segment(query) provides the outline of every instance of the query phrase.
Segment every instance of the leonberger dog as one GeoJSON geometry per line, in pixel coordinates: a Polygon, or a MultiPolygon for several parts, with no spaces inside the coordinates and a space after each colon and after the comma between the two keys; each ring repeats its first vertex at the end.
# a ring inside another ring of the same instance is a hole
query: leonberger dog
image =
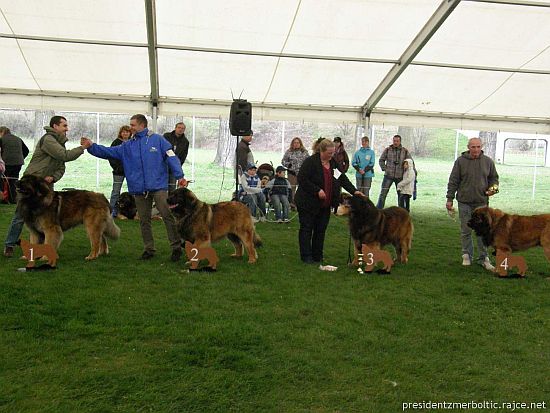
{"type": "Polygon", "coordinates": [[[92,260],[103,254],[108,254],[109,250],[106,237],[115,240],[119,238],[120,230],[115,224],[111,215],[109,203],[103,194],[82,190],[54,191],[44,179],[33,175],[24,175],[16,185],[18,194],[18,210],[30,232],[30,244],[44,243],[52,245],[57,251],[62,241],[64,232],[80,224],[84,224],[91,244],[91,251],[85,260],[92,260]]]}
{"type": "Polygon", "coordinates": [[[183,240],[193,243],[200,247],[209,247],[211,243],[226,237],[233,243],[235,251],[233,257],[243,257],[243,244],[247,251],[249,263],[255,263],[257,258],[256,247],[262,246],[261,240],[255,231],[254,224],[248,208],[242,203],[234,201],[208,204],[199,200],[191,190],[182,187],[175,190],[167,199],[168,204],[177,220],[178,230],[183,240]]]}
{"type": "Polygon", "coordinates": [[[126,192],[120,194],[119,198],[116,203],[117,214],[117,218],[122,220],[129,219],[129,220],[140,219],[137,215],[137,209],[135,200],[134,196],[126,192]]]}
{"type": "Polygon", "coordinates": [[[508,214],[500,210],[489,207],[478,207],[472,214],[471,218],[468,223],[469,227],[473,229],[477,235],[482,237],[484,244],[488,247],[493,247],[497,254],[511,254],[512,252],[525,250],[540,245],[543,249],[546,257],[550,262],[550,214],[545,214],[526,216],[512,214],[508,214]]]}
{"type": "Polygon", "coordinates": [[[398,261],[402,263],[408,263],[408,255],[411,248],[414,227],[409,213],[403,208],[393,206],[385,209],[378,209],[369,198],[363,195],[355,195],[351,198],[349,207],[346,209],[349,216],[349,226],[355,249],[355,258],[352,265],[358,266],[358,260],[357,253],[362,250],[362,245],[365,244],[369,249],[373,250],[380,249],[386,245],[390,244],[394,246],[397,256],[398,261]]]}

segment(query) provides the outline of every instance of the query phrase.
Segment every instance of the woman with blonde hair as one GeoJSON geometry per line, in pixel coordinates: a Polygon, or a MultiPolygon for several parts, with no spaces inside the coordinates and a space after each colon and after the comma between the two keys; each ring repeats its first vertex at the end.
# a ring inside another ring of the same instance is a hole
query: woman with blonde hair
{"type": "Polygon", "coordinates": [[[297,177],[301,167],[306,158],[310,156],[302,141],[300,137],[294,137],[291,142],[282,159],[282,165],[288,170],[287,178],[291,186],[292,193],[291,196],[291,207],[295,207],[294,200],[298,181],[297,177]]]}
{"type": "MultiPolygon", "coordinates": [[[[112,212],[112,216],[115,217],[118,215],[117,204],[125,177],[123,165],[121,161],[113,158],[108,159],[113,171],[113,185],[110,200],[110,204],[112,212]]],[[[112,142],[111,147],[121,145],[129,139],[131,135],[131,128],[127,125],[123,125],[119,130],[117,138],[112,142]]]]}
{"type": "Polygon", "coordinates": [[[340,188],[342,187],[351,194],[360,194],[349,180],[346,175],[340,172],[333,157],[335,150],[334,142],[327,139],[320,138],[313,145],[314,154],[306,159],[301,166],[298,176],[299,185],[296,194],[296,203],[298,211],[300,225],[299,234],[299,244],[301,260],[305,263],[321,264],[323,258],[323,250],[325,234],[331,214],[331,206],[338,205],[340,188]]]}

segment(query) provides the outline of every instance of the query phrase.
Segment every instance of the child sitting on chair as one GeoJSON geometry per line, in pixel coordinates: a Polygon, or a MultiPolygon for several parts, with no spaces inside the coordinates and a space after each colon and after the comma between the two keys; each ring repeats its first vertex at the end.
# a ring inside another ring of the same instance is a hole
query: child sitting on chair
{"type": "Polygon", "coordinates": [[[260,221],[266,221],[266,199],[261,187],[261,183],[259,178],[257,175],[257,168],[255,164],[250,163],[247,167],[247,171],[241,175],[240,179],[241,189],[239,198],[242,198],[243,202],[248,206],[254,222],[257,222],[256,214],[256,210],[260,209],[260,221]]]}
{"type": "Polygon", "coordinates": [[[278,223],[289,222],[289,213],[290,205],[289,198],[291,194],[291,186],[289,182],[285,177],[286,169],[282,166],[278,166],[276,169],[275,178],[267,183],[266,187],[270,192],[270,196],[275,212],[276,220],[278,223]]]}

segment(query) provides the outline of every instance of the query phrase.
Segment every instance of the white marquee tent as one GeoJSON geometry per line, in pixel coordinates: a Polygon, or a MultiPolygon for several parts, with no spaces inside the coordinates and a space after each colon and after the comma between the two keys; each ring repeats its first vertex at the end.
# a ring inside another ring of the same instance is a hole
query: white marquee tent
{"type": "Polygon", "coordinates": [[[23,0],[0,0],[0,107],[160,114],[227,115],[232,93],[251,100],[256,119],[296,119],[363,122],[515,131],[550,134],[550,2],[539,0],[267,0],[23,0]]]}

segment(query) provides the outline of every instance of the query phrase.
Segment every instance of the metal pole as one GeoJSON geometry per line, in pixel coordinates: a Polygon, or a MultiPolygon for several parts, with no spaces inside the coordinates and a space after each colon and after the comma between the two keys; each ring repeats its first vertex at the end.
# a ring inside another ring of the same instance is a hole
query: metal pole
{"type": "Polygon", "coordinates": [[[533,177],[532,194],[532,200],[535,200],[536,188],[537,165],[538,159],[538,133],[535,142],[536,146],[535,151],[535,161],[533,177]]]}
{"type": "Polygon", "coordinates": [[[281,145],[281,160],[284,155],[285,151],[285,127],[286,125],[284,119],[282,122],[282,126],[281,145]]]}
{"type": "Polygon", "coordinates": [[[191,180],[195,181],[195,142],[196,132],[195,134],[196,126],[196,118],[197,117],[193,116],[192,121],[192,165],[191,180]]]}
{"type": "MultiPolygon", "coordinates": [[[[100,158],[96,158],[96,191],[100,192],[99,191],[100,169],[99,171],[100,165],[100,158]]],[[[96,115],[96,143],[99,144],[100,137],[99,132],[100,134],[100,129],[99,112],[97,112],[96,115]]]]}
{"type": "Polygon", "coordinates": [[[458,156],[458,146],[459,134],[459,130],[456,130],[455,143],[455,151],[454,160],[456,160],[458,156]]]}

